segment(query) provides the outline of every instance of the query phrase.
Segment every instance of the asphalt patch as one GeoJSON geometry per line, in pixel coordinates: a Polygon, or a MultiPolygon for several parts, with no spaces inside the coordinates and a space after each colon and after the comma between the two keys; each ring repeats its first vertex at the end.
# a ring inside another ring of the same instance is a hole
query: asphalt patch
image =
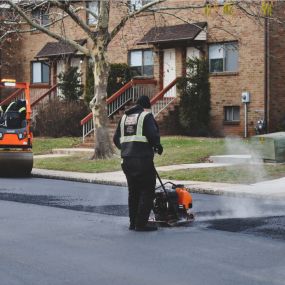
{"type": "MultiPolygon", "coordinates": [[[[221,218],[221,217],[232,213],[229,211],[222,211],[219,210],[215,211],[206,211],[196,212],[196,222],[193,224],[202,225],[210,229],[232,232],[250,234],[285,241],[285,216],[256,217],[246,218],[221,218]],[[206,221],[199,221],[199,217],[206,218],[206,221]]],[[[102,205],[98,206],[88,205],[82,205],[78,204],[78,200],[72,200],[69,196],[65,197],[63,196],[59,197],[51,195],[31,195],[14,193],[0,192],[0,200],[23,203],[60,208],[69,210],[117,216],[128,217],[128,205],[102,205]]]]}
{"type": "Polygon", "coordinates": [[[264,237],[281,240],[285,241],[285,216],[274,216],[270,217],[263,217],[241,218],[219,219],[215,220],[207,221],[207,228],[212,229],[224,231],[244,233],[247,234],[251,234],[264,237]]]}
{"type": "Polygon", "coordinates": [[[70,197],[63,198],[65,197],[60,197],[49,195],[31,195],[14,193],[10,193],[2,192],[0,195],[0,200],[16,202],[23,203],[45,206],[60,208],[70,210],[86,212],[103,214],[107,215],[122,216],[128,217],[128,205],[105,205],[99,206],[85,205],[73,204],[70,197]]]}

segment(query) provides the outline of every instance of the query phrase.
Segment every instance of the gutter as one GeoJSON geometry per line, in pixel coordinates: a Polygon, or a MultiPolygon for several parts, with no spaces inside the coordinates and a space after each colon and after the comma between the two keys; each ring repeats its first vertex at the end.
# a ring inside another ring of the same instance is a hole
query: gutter
{"type": "Polygon", "coordinates": [[[264,53],[265,62],[264,69],[265,69],[264,76],[264,119],[266,131],[267,134],[269,131],[269,111],[268,113],[269,101],[270,90],[269,77],[270,73],[269,66],[269,22],[267,17],[265,17],[264,23],[265,27],[264,32],[265,30],[264,39],[264,44],[265,48],[264,53]]]}

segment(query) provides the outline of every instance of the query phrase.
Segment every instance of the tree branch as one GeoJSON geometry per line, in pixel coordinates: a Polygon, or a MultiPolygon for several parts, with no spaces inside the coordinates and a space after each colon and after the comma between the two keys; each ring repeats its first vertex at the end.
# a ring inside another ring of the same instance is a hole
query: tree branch
{"type": "Polygon", "coordinates": [[[41,31],[53,38],[59,41],[61,41],[71,45],[75,48],[80,51],[87,56],[90,56],[90,53],[88,49],[82,46],[75,41],[67,38],[51,31],[44,27],[32,21],[18,5],[12,0],[3,0],[1,1],[8,4],[15,9],[24,20],[33,27],[37,28],[36,29],[41,31]]]}
{"type": "Polygon", "coordinates": [[[126,16],[122,18],[120,22],[113,30],[110,34],[110,41],[115,37],[125,24],[130,18],[134,18],[137,15],[145,11],[149,10],[149,8],[166,1],[168,0],[157,0],[152,2],[151,2],[145,5],[136,11],[133,12],[126,16]]]}
{"type": "Polygon", "coordinates": [[[94,33],[90,28],[76,13],[78,10],[82,10],[83,9],[82,7],[78,9],[72,10],[70,5],[68,5],[64,2],[62,2],[55,0],[50,0],[50,3],[55,6],[66,12],[75,23],[82,28],[82,30],[88,34],[90,38],[94,39],[94,33]]]}

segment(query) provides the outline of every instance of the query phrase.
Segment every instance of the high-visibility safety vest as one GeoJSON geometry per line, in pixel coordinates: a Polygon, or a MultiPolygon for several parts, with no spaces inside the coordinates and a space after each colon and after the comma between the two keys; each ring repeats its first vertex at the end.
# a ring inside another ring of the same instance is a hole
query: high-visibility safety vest
{"type": "Polygon", "coordinates": [[[120,143],[135,142],[143,142],[147,143],[148,141],[146,137],[147,136],[143,136],[143,125],[144,119],[147,114],[149,114],[149,112],[144,111],[141,113],[137,115],[139,116],[135,119],[137,120],[135,124],[132,125],[135,125],[136,123],[136,133],[132,135],[125,135],[125,124],[128,117],[126,114],[124,114],[121,120],[120,127],[121,132],[120,143]]]}
{"type": "Polygon", "coordinates": [[[26,109],[27,108],[23,107],[21,108],[20,108],[18,112],[21,113],[26,111],[26,109]]]}
{"type": "Polygon", "coordinates": [[[16,102],[14,101],[10,103],[5,111],[5,113],[8,113],[9,111],[12,107],[12,106],[16,104],[16,102]]]}
{"type": "MultiPolygon", "coordinates": [[[[16,102],[14,101],[10,103],[5,112],[6,113],[8,113],[14,104],[15,106],[16,104],[16,102]]],[[[22,107],[17,111],[20,113],[25,112],[26,111],[26,107],[22,107]]]]}

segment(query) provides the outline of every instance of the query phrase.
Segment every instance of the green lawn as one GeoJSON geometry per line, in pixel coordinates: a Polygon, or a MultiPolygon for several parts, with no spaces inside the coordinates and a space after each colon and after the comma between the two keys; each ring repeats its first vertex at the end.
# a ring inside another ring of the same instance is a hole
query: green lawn
{"type": "Polygon", "coordinates": [[[69,148],[73,147],[81,142],[81,138],[66,137],[60,138],[37,138],[37,137],[33,139],[33,152],[35,155],[40,154],[44,154],[51,153],[51,150],[57,148],[69,148]]]}
{"type": "Polygon", "coordinates": [[[204,181],[213,182],[235,183],[248,184],[255,183],[260,181],[269,180],[276,178],[285,177],[285,165],[281,164],[266,164],[264,165],[243,165],[213,168],[192,169],[184,170],[180,170],[168,172],[161,172],[160,176],[165,179],[182,180],[204,181]]]}
{"type": "Polygon", "coordinates": [[[224,139],[218,138],[200,138],[184,137],[163,137],[161,142],[164,148],[164,152],[161,156],[157,155],[155,157],[155,164],[159,166],[165,165],[169,165],[185,163],[195,163],[202,162],[211,155],[218,154],[222,154],[225,149],[224,143],[224,139]]]}
{"type": "Polygon", "coordinates": [[[120,159],[118,156],[111,159],[99,160],[90,160],[88,156],[85,155],[81,156],[70,156],[53,158],[39,159],[34,159],[34,167],[37,168],[56,170],[60,170],[80,172],[90,172],[88,173],[105,172],[119,170],[121,169],[120,164],[120,159]]]}
{"type": "MultiPolygon", "coordinates": [[[[176,137],[162,137],[162,143],[164,148],[164,152],[161,156],[157,155],[155,157],[155,164],[158,166],[185,163],[193,163],[202,161],[211,154],[223,153],[224,145],[223,139],[176,137]]],[[[91,172],[102,172],[118,170],[120,169],[120,162],[119,151],[112,159],[100,160],[90,160],[88,156],[81,156],[63,157],[55,158],[35,159],[34,167],[47,169],[91,172]]],[[[34,140],[34,154],[39,154],[50,153],[53,148],[71,147],[79,143],[79,138],[70,138],[52,139],[38,138],[34,140]]]]}
{"type": "MultiPolygon", "coordinates": [[[[231,153],[244,153],[247,148],[248,141],[238,140],[238,143],[233,141],[228,142],[227,140],[219,138],[201,138],[179,137],[163,137],[161,141],[164,148],[164,152],[161,156],[155,155],[155,165],[158,166],[181,164],[197,163],[206,161],[210,155],[220,154],[224,154],[230,149],[231,153]]],[[[271,179],[285,176],[285,165],[275,164],[265,164],[264,167],[256,166],[244,165],[214,168],[195,169],[187,170],[180,170],[168,172],[160,172],[161,176],[166,179],[221,182],[236,183],[253,183],[258,181],[271,179]]],[[[90,157],[86,155],[39,159],[34,159],[34,168],[40,168],[47,169],[94,173],[120,170],[120,162],[119,151],[112,159],[98,160],[90,160],[90,157]]],[[[80,143],[80,138],[60,138],[56,139],[46,138],[36,138],[34,141],[34,154],[50,153],[52,148],[57,148],[72,147],[80,143]]]]}

